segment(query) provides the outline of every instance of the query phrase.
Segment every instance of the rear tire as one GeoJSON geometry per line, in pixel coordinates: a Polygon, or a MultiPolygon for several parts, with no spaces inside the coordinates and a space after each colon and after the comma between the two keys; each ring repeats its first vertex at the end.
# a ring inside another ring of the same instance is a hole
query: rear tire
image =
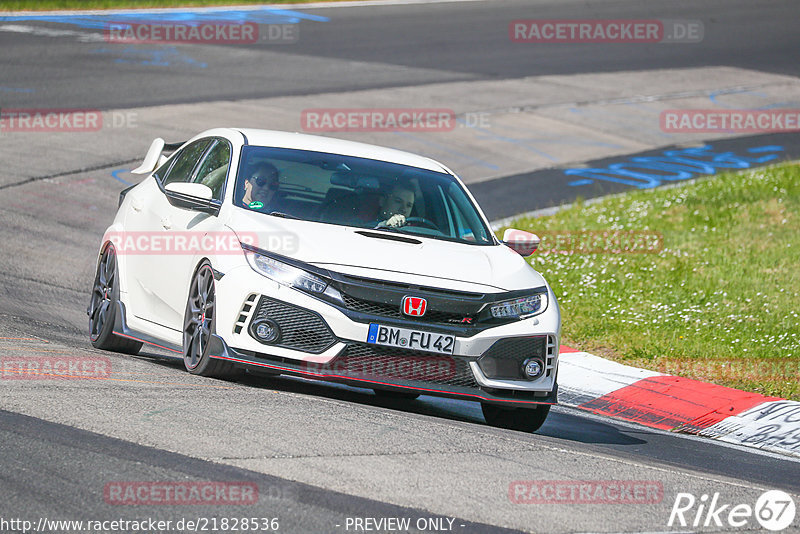
{"type": "Polygon", "coordinates": [[[216,319],[214,274],[209,262],[204,261],[198,268],[192,280],[184,316],[183,341],[183,357],[186,370],[192,374],[209,377],[228,378],[238,375],[240,371],[230,362],[212,358],[209,353],[210,342],[215,330],[216,319]]]}
{"type": "Polygon", "coordinates": [[[489,425],[512,430],[516,430],[526,432],[535,432],[543,425],[549,413],[551,406],[546,404],[539,405],[535,408],[506,408],[490,404],[482,403],[482,408],[483,414],[486,421],[489,425]]]}
{"type": "Polygon", "coordinates": [[[137,355],[144,343],[117,335],[113,332],[119,300],[118,268],[116,258],[116,251],[110,242],[103,251],[99,260],[89,305],[87,311],[89,318],[90,340],[93,346],[98,349],[137,355]]]}

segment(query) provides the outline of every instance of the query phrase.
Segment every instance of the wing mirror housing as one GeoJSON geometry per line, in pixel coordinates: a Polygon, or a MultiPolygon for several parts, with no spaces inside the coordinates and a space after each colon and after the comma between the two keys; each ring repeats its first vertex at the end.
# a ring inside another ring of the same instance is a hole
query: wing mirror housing
{"type": "Polygon", "coordinates": [[[221,203],[213,198],[213,192],[209,186],[199,183],[173,182],[164,186],[164,191],[170,204],[179,208],[199,211],[217,216],[221,207],[221,203]]]}
{"type": "Polygon", "coordinates": [[[503,243],[510,248],[524,257],[532,255],[538,248],[541,241],[539,237],[532,233],[516,229],[509,228],[504,231],[503,238],[503,243]]]}

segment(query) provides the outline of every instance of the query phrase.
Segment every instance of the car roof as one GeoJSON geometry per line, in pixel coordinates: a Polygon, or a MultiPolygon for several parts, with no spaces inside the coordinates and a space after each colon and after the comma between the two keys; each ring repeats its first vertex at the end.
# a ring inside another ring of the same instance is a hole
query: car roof
{"type": "Polygon", "coordinates": [[[404,151],[358,142],[313,135],[280,131],[245,128],[230,128],[244,135],[247,139],[247,145],[297,149],[330,153],[389,162],[451,174],[446,167],[432,159],[404,151]]]}

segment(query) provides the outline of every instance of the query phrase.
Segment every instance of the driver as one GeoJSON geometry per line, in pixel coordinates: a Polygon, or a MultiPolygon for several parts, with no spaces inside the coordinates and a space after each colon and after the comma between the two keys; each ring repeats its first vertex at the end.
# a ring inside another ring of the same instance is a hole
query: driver
{"type": "Polygon", "coordinates": [[[413,186],[409,183],[397,181],[392,188],[379,199],[379,209],[377,217],[377,227],[401,227],[407,224],[406,220],[410,215],[414,206],[415,198],[415,192],[413,186]]]}

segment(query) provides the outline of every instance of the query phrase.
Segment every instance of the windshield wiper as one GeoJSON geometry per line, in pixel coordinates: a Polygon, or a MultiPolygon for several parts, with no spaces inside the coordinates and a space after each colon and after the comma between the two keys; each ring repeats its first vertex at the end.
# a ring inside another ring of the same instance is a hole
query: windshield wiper
{"type": "Polygon", "coordinates": [[[293,219],[300,219],[299,217],[295,216],[282,212],[277,211],[273,211],[269,213],[268,214],[268,215],[282,218],[293,219]]]}
{"type": "MultiPolygon", "coordinates": [[[[421,244],[422,241],[410,237],[406,237],[395,234],[388,234],[374,233],[367,231],[358,230],[355,233],[366,237],[380,239],[403,242],[413,244],[421,244]]],[[[393,229],[394,233],[398,230],[393,229]]]]}

